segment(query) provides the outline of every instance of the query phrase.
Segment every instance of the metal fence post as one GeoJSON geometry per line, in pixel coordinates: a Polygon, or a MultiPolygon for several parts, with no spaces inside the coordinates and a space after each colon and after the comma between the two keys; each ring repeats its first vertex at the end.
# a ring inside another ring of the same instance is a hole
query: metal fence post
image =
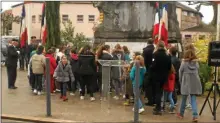
{"type": "Polygon", "coordinates": [[[136,69],[135,76],[135,83],[136,81],[135,85],[135,89],[134,87],[135,91],[135,100],[134,115],[134,123],[138,123],[139,121],[139,105],[138,101],[140,96],[139,87],[140,72],[140,65],[139,61],[136,61],[135,64],[136,69]]]}
{"type": "Polygon", "coordinates": [[[47,93],[46,98],[46,104],[47,116],[50,117],[51,115],[51,97],[50,93],[51,95],[50,90],[50,59],[48,58],[46,58],[46,95],[47,93]]]}

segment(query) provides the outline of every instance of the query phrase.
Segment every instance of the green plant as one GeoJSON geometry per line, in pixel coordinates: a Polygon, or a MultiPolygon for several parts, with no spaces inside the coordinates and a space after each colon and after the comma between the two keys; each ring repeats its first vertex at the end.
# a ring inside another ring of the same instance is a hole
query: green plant
{"type": "Polygon", "coordinates": [[[68,21],[63,23],[64,27],[63,31],[62,29],[61,32],[61,38],[62,38],[64,43],[72,42],[73,43],[73,47],[79,49],[84,46],[88,44],[89,43],[89,39],[87,38],[86,37],[83,33],[76,33],[76,34],[74,37],[75,28],[72,24],[72,23],[69,19],[68,21]]]}
{"type": "Polygon", "coordinates": [[[211,70],[212,72],[211,67],[210,68],[206,62],[199,62],[200,69],[199,70],[199,74],[203,89],[203,94],[205,90],[206,92],[205,86],[207,82],[211,79],[211,70]]]}

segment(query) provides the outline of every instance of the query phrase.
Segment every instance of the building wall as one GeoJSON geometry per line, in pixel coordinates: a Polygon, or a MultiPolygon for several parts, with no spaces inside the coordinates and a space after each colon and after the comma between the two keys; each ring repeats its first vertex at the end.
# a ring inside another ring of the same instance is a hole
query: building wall
{"type": "MultiPolygon", "coordinates": [[[[88,17],[89,15],[93,15],[95,16],[94,20],[96,21],[99,15],[99,12],[97,8],[94,8],[92,4],[69,4],[62,3],[61,5],[60,3],[60,17],[61,23],[60,25],[62,30],[64,27],[62,21],[62,15],[68,15],[68,19],[72,21],[73,26],[75,27],[75,34],[77,33],[81,33],[81,32],[87,37],[91,38],[93,37],[93,33],[92,26],[93,28],[93,23],[88,21],[88,17]],[[77,15],[83,15],[83,22],[77,22],[77,15]]],[[[42,13],[42,7],[43,3],[29,3],[27,4],[31,4],[31,15],[26,15],[26,23],[28,17],[31,17],[32,23],[31,29],[32,33],[32,35],[37,36],[35,37],[40,38],[40,34],[41,22],[39,18],[41,17],[39,17],[42,13]],[[35,22],[33,22],[32,17],[33,16],[35,16],[35,22]]],[[[13,23],[12,28],[12,34],[15,35],[19,35],[20,29],[20,24],[13,23]]],[[[15,15],[21,15],[22,5],[12,8],[12,13],[15,15]]],[[[27,6],[26,9],[26,14],[27,12],[27,6]]]]}
{"type": "Polygon", "coordinates": [[[183,10],[180,8],[176,8],[177,17],[177,21],[178,19],[180,29],[182,30],[196,26],[200,24],[202,19],[199,14],[194,14],[191,12],[183,10]]]}
{"type": "Polygon", "coordinates": [[[182,15],[181,17],[182,13],[182,10],[180,8],[176,8],[177,19],[179,23],[179,27],[181,30],[181,23],[182,25],[181,21],[182,23],[181,19],[182,15]]]}
{"type": "Polygon", "coordinates": [[[191,13],[193,12],[183,11],[182,9],[181,20],[181,30],[182,30],[193,27],[197,26],[201,23],[201,19],[202,19],[199,14],[191,13]]]}
{"type": "Polygon", "coordinates": [[[215,39],[216,34],[208,32],[197,32],[187,31],[183,31],[181,32],[182,36],[183,43],[184,43],[192,41],[192,42],[196,41],[207,40],[211,41],[215,39]],[[190,34],[191,36],[191,38],[187,38],[190,34]]]}

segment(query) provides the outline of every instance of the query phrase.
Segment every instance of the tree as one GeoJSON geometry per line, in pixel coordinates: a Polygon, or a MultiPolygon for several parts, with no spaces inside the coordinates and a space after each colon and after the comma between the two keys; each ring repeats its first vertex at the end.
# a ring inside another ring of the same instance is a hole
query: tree
{"type": "Polygon", "coordinates": [[[6,12],[1,14],[2,28],[2,34],[5,35],[9,35],[9,29],[10,31],[12,27],[12,23],[14,23],[14,22],[19,24],[21,20],[22,19],[18,16],[15,16],[14,18],[13,14],[6,12]]]}
{"type": "Polygon", "coordinates": [[[45,9],[46,11],[46,18],[47,32],[47,36],[46,47],[56,46],[60,45],[61,41],[60,34],[60,2],[58,1],[48,1],[47,0],[45,9]]]}
{"type": "Polygon", "coordinates": [[[78,50],[82,47],[89,43],[89,39],[87,38],[86,37],[83,33],[76,33],[75,37],[74,35],[75,27],[73,26],[71,21],[69,19],[68,21],[63,23],[64,27],[63,31],[62,29],[61,32],[61,36],[64,41],[64,43],[68,43],[69,42],[73,43],[74,48],[77,48],[78,50]]]}

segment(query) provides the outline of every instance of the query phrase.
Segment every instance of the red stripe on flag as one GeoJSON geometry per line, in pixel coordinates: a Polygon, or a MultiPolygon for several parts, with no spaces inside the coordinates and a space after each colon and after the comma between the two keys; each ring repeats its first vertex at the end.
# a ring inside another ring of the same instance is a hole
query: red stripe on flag
{"type": "Polygon", "coordinates": [[[47,34],[47,30],[46,25],[43,32],[42,40],[42,44],[45,44],[46,42],[47,34]]]}
{"type": "Polygon", "coordinates": [[[25,28],[24,32],[22,32],[20,44],[21,48],[23,48],[26,44],[26,42],[28,38],[27,32],[27,28],[25,28]]]}

